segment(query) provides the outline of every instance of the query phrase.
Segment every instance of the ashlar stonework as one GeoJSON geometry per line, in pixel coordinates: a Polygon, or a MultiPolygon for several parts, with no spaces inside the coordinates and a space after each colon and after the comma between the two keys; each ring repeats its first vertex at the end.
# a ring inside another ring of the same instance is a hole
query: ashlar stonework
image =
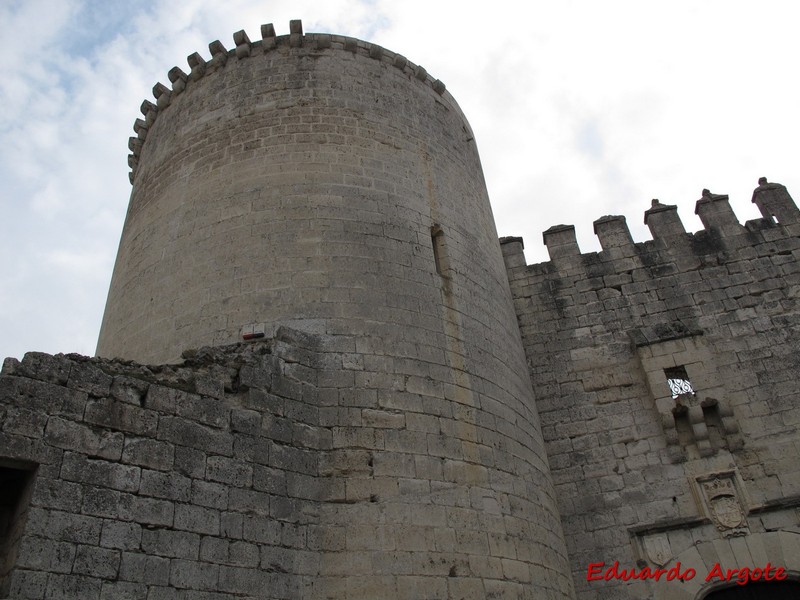
{"type": "Polygon", "coordinates": [[[217,41],[155,86],[129,141],[132,194],[95,358],[34,353],[5,361],[0,379],[0,597],[27,599],[241,600],[246,599],[617,599],[722,600],[745,579],[757,581],[764,598],[793,598],[800,573],[799,299],[800,213],[785,188],[762,178],[752,197],[764,218],[739,224],[725,196],[704,190],[696,208],[705,230],[687,234],[674,208],[655,201],[644,216],[654,240],[635,244],[621,215],[595,221],[603,251],[581,255],[572,226],[559,225],[543,232],[551,261],[527,266],[520,237],[498,239],[471,128],[444,84],[398,53],[350,37],[307,33],[293,20],[287,36],[264,24],[259,41],[237,31],[232,49],[217,41]]]}
{"type": "Polygon", "coordinates": [[[798,376],[800,372],[797,335],[800,324],[800,214],[784,186],[761,179],[752,197],[764,217],[739,225],[725,196],[704,191],[696,209],[706,229],[687,234],[674,208],[655,201],[644,216],[654,240],[634,244],[623,216],[604,216],[593,223],[603,251],[581,255],[572,226],[555,226],[543,233],[552,261],[526,266],[521,238],[501,239],[529,364],[578,598],[626,598],[701,599],[721,581],[704,581],[718,563],[726,569],[759,568],[769,563],[800,573],[798,514],[800,503],[798,376]],[[698,573],[689,581],[587,581],[588,564],[616,562],[628,567],[670,568],[678,563],[698,573]]]}

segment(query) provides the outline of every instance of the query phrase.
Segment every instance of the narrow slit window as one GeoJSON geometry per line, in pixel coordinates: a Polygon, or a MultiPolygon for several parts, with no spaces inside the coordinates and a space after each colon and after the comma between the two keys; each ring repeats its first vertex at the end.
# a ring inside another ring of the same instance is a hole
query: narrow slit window
{"type": "Polygon", "coordinates": [[[678,440],[679,445],[686,449],[689,445],[694,443],[694,437],[689,419],[689,415],[687,407],[680,405],[673,408],[673,413],[678,440]]]}
{"type": "Polygon", "coordinates": [[[431,228],[431,239],[434,257],[435,266],[437,274],[445,278],[449,269],[449,262],[446,249],[444,232],[440,226],[435,224],[431,228]]]}
{"type": "Polygon", "coordinates": [[[716,400],[712,399],[703,403],[702,407],[704,420],[708,431],[709,441],[713,448],[726,448],[724,427],[722,422],[718,404],[716,400]]]}
{"type": "Polygon", "coordinates": [[[671,391],[673,400],[681,395],[686,394],[694,394],[694,390],[684,367],[682,366],[665,369],[664,370],[668,385],[671,391]]]}

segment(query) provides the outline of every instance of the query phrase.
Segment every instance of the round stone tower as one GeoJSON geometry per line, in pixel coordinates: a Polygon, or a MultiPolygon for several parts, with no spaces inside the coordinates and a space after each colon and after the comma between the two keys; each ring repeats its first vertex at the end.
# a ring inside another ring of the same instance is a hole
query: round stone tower
{"type": "MultiPolygon", "coordinates": [[[[362,507],[336,507],[325,513],[329,525],[375,532],[367,549],[344,545],[337,567],[363,582],[361,595],[348,588],[350,597],[567,598],[572,596],[566,553],[525,358],[475,141],[470,126],[443,84],[400,55],[351,37],[303,33],[299,20],[291,23],[291,35],[276,36],[272,25],[262,26],[262,39],[252,43],[243,31],[234,35],[234,50],[212,42],[210,59],[189,55],[190,74],[174,67],[170,72],[171,89],[159,83],[154,89],[156,103],[145,102],[130,145],[133,189],[102,325],[97,354],[151,363],[177,361],[184,349],[229,343],[272,332],[280,325],[328,336],[356,338],[353,362],[363,366],[363,376],[336,402],[353,430],[363,427],[383,468],[380,493],[362,507]],[[399,550],[413,548],[413,560],[399,560],[399,550]],[[391,519],[385,507],[406,506],[391,519]]],[[[364,448],[366,436],[352,435],[352,449],[364,448]]]]}

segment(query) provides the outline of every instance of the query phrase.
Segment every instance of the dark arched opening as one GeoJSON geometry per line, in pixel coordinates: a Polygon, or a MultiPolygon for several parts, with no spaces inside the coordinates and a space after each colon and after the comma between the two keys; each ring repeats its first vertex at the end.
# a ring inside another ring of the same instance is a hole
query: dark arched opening
{"type": "Polygon", "coordinates": [[[773,581],[769,582],[751,582],[745,585],[734,584],[726,588],[715,590],[703,597],[703,600],[796,600],[800,598],[800,582],[794,581],[773,581]]]}

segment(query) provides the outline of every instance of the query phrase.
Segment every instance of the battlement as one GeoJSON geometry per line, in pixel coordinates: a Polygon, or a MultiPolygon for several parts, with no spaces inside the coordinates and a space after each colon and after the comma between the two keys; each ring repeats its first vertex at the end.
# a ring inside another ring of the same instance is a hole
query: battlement
{"type": "MultiPolygon", "coordinates": [[[[430,76],[425,68],[410,61],[404,56],[386,49],[378,45],[347,36],[319,33],[304,33],[301,20],[291,20],[289,34],[278,36],[272,23],[261,25],[261,39],[252,41],[245,31],[241,30],[233,34],[234,47],[228,50],[219,39],[208,44],[211,58],[207,60],[196,52],[187,57],[189,73],[176,66],[169,70],[168,75],[171,87],[159,82],[154,85],[153,93],[156,103],[145,99],[140,108],[145,119],[136,119],[133,126],[136,136],[128,139],[131,152],[128,158],[128,164],[131,169],[129,177],[133,184],[141,153],[146,141],[148,131],[154,124],[158,116],[168,108],[177,96],[189,90],[202,79],[225,67],[231,62],[241,61],[284,49],[311,47],[315,53],[336,50],[364,56],[390,65],[422,84],[429,86],[438,96],[445,96],[446,87],[443,82],[430,76]]],[[[455,107],[455,101],[447,94],[448,103],[455,107]]]]}
{"type": "MultiPolygon", "coordinates": [[[[753,193],[752,202],[758,206],[763,217],[740,224],[730,204],[728,195],[715,194],[704,188],[700,199],[696,203],[695,210],[705,229],[694,233],[688,233],[679,216],[676,205],[665,205],[654,199],[651,206],[644,214],[644,221],[654,238],[650,241],[634,242],[624,215],[606,215],[594,221],[594,231],[600,242],[602,251],[581,254],[573,225],[554,225],[542,233],[551,261],[530,266],[544,273],[560,272],[591,263],[612,261],[618,264],[610,271],[623,272],[632,269],[631,259],[648,255],[647,263],[662,262],[677,263],[679,270],[689,270],[710,264],[716,265],[726,261],[738,254],[752,256],[754,247],[765,242],[771,243],[771,252],[790,252],[796,245],[786,240],[800,234],[800,212],[784,185],[770,182],[763,176],[753,193]]],[[[514,237],[500,238],[508,268],[525,265],[522,239],[514,237]]]]}
{"type": "MultiPolygon", "coordinates": [[[[800,324],[800,213],[785,187],[762,178],[752,196],[763,217],[740,224],[726,196],[703,190],[694,210],[703,223],[703,230],[688,233],[675,207],[654,200],[643,216],[654,239],[635,243],[623,215],[604,216],[593,222],[602,251],[581,253],[572,224],[552,227],[542,234],[551,260],[527,266],[521,238],[503,238],[501,245],[527,357],[573,569],[578,598],[595,598],[599,587],[585,580],[586,565],[598,560],[658,565],[687,560],[686,550],[707,557],[709,548],[722,547],[728,539],[751,540],[795,521],[787,515],[800,481],[795,475],[798,410],[796,381],[800,371],[796,333],[800,324]],[[722,493],[737,510],[737,518],[721,519],[713,507],[722,493]],[[763,458],[777,463],[763,470],[763,458]]],[[[702,597],[697,586],[687,592],[657,585],[645,596],[658,599],[702,597]]],[[[620,588],[606,592],[613,598],[646,597],[620,588]]]]}

